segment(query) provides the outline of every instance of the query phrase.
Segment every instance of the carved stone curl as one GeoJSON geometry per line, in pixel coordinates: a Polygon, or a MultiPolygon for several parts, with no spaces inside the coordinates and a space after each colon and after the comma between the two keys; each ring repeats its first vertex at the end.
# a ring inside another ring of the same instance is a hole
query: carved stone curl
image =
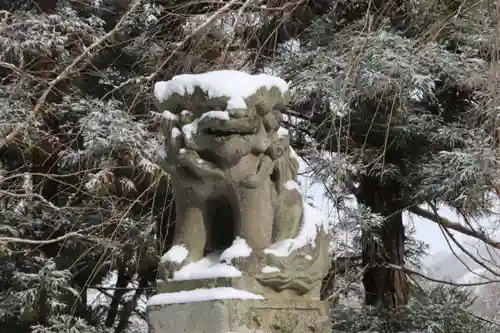
{"type": "Polygon", "coordinates": [[[244,98],[246,108],[230,107],[232,96],[213,97],[198,85],[188,94],[172,93],[156,104],[163,113],[162,130],[165,138],[164,149],[160,165],[170,174],[175,198],[176,220],[173,246],[167,253],[168,260],[162,262],[163,274],[167,280],[174,272],[191,263],[198,261],[211,252],[228,250],[236,238],[244,239],[252,251],[250,255],[232,259],[232,264],[242,271],[244,275],[253,277],[262,287],[278,293],[284,290],[290,290],[296,295],[303,295],[315,291],[327,273],[329,265],[327,232],[319,229],[311,241],[285,255],[280,255],[272,251],[273,245],[296,238],[304,224],[304,204],[296,183],[299,163],[290,145],[288,132],[280,127],[282,121],[281,114],[291,95],[274,86],[262,86],[253,94],[244,98]],[[266,271],[264,267],[273,267],[272,272],[266,271]]]}

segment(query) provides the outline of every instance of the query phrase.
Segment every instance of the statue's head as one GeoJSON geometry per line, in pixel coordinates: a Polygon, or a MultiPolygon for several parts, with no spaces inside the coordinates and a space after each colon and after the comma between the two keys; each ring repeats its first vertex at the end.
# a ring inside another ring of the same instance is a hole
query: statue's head
{"type": "MultiPolygon", "coordinates": [[[[157,104],[159,109],[164,112],[163,128],[168,154],[178,154],[188,151],[195,152],[201,160],[211,162],[217,166],[224,167],[236,164],[242,157],[252,153],[257,154],[268,152],[271,146],[278,143],[283,137],[279,132],[281,121],[281,113],[289,99],[289,93],[282,87],[264,84],[248,96],[238,96],[230,92],[226,95],[222,94],[224,89],[219,88],[219,94],[215,94],[205,87],[202,82],[192,87],[183,87],[184,94],[170,91],[167,98],[161,99],[157,97],[157,104]]],[[[155,86],[155,90],[161,90],[162,86],[166,91],[176,83],[175,78],[171,81],[161,82],[155,86]]],[[[255,77],[244,73],[229,71],[222,71],[236,76],[235,81],[241,81],[240,75],[255,77]]],[[[242,82],[233,82],[236,85],[242,82]]]]}

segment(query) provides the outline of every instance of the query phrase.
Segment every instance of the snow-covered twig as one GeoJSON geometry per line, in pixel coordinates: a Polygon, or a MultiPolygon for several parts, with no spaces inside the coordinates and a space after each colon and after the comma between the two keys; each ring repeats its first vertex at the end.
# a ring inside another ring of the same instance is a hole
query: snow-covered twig
{"type": "Polygon", "coordinates": [[[102,226],[100,225],[96,225],[90,227],[79,230],[78,231],[70,232],[62,236],[53,239],[43,240],[36,240],[28,239],[13,237],[0,237],[0,244],[11,243],[18,243],[36,245],[44,245],[56,243],[67,239],[73,237],[86,238],[90,237],[81,233],[86,232],[97,228],[102,226]]]}
{"type": "Polygon", "coordinates": [[[14,193],[2,190],[0,190],[0,198],[4,196],[6,197],[23,198],[21,199],[28,198],[36,198],[55,210],[60,210],[60,208],[56,206],[46,199],[41,195],[36,193],[14,193]]]}

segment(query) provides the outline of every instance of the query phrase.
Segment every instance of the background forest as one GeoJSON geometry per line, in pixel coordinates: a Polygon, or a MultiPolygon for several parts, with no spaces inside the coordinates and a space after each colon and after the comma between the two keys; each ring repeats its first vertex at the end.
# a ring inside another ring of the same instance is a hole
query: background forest
{"type": "Polygon", "coordinates": [[[151,86],[176,74],[232,69],[277,75],[290,82],[295,97],[283,117],[294,147],[302,158],[301,186],[307,199],[327,214],[337,235],[330,277],[324,280],[323,297],[332,300],[332,332],[500,332],[499,300],[500,262],[499,202],[500,190],[500,2],[491,0],[237,0],[0,0],[0,331],[24,333],[135,333],[146,331],[144,300],[154,292],[158,261],[170,242],[169,228],[175,221],[169,178],[155,163],[162,136],[157,132],[161,117],[154,105],[151,86]],[[454,255],[425,260],[426,241],[413,232],[423,220],[433,224],[454,255]],[[475,240],[482,248],[472,247],[459,239],[461,234],[475,240]],[[455,219],[442,215],[443,207],[452,212],[455,219]]]}

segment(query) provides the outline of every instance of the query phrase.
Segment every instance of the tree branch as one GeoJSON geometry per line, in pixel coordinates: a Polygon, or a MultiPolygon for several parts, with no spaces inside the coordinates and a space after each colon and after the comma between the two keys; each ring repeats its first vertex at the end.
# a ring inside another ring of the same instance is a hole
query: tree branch
{"type": "Polygon", "coordinates": [[[451,229],[480,240],[489,245],[497,249],[500,249],[500,242],[492,239],[485,234],[471,229],[459,223],[451,221],[450,220],[435,214],[434,213],[424,209],[417,206],[411,206],[408,210],[413,213],[443,226],[449,229],[451,229]]]}
{"type": "Polygon", "coordinates": [[[500,280],[490,280],[482,282],[468,283],[457,283],[449,281],[433,278],[426,275],[420,272],[411,269],[396,265],[387,263],[382,265],[383,266],[389,268],[394,269],[410,274],[419,276],[425,279],[430,281],[449,285],[458,286],[465,286],[469,287],[474,286],[480,286],[493,283],[499,283],[500,281],[500,280]]]}
{"type": "Polygon", "coordinates": [[[42,196],[36,193],[14,193],[2,190],[0,190],[0,198],[7,197],[11,197],[20,199],[35,198],[39,200],[48,206],[58,211],[61,209],[47,200],[42,196]]]}
{"type": "MultiPolygon", "coordinates": [[[[485,270],[498,277],[500,277],[500,274],[496,272],[491,268],[486,265],[485,263],[478,259],[468,251],[467,251],[463,245],[459,243],[448,229],[442,226],[440,226],[442,232],[445,237],[449,237],[457,247],[477,264],[485,269],[485,270]]],[[[437,216],[437,211],[435,207],[433,205],[432,208],[436,213],[437,216]]],[[[464,263],[459,257],[455,255],[462,263],[464,263]]],[[[470,271],[477,275],[475,271],[470,271]]],[[[470,269],[467,265],[466,267],[470,270],[470,269]]],[[[450,246],[450,250],[452,247],[448,244],[450,246]]]]}
{"type": "Polygon", "coordinates": [[[37,240],[27,239],[12,237],[0,237],[0,244],[7,243],[18,243],[36,245],[44,245],[56,243],[67,239],[71,237],[86,238],[88,239],[90,237],[87,235],[83,235],[82,232],[86,232],[88,231],[102,226],[100,225],[96,225],[76,231],[68,233],[62,236],[53,239],[43,240],[37,240]]]}

